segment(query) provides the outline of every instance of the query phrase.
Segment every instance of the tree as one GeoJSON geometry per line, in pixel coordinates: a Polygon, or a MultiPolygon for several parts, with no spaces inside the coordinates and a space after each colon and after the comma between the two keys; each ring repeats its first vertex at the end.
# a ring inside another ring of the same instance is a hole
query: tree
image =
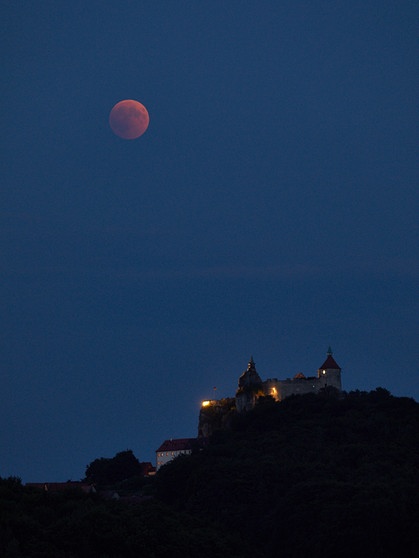
{"type": "Polygon", "coordinates": [[[96,459],[87,466],[85,481],[101,486],[112,485],[134,477],[140,477],[142,474],[142,468],[140,463],[131,450],[128,450],[117,453],[113,458],[100,458],[96,459]]]}

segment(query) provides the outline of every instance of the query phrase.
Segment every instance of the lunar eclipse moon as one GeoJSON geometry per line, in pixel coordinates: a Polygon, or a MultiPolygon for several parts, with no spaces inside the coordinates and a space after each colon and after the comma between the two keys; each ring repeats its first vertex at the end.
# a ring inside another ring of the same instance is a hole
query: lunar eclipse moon
{"type": "Polygon", "coordinates": [[[124,139],[135,139],[141,136],[146,131],[149,124],[149,115],[147,110],[144,105],[137,101],[133,100],[122,100],[114,105],[109,116],[109,123],[112,130],[115,134],[124,139]]]}

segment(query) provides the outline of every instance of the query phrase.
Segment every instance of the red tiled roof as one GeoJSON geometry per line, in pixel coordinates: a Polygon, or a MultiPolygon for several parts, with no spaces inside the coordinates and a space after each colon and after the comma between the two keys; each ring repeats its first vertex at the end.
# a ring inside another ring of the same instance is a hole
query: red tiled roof
{"type": "Polygon", "coordinates": [[[198,438],[184,438],[182,439],[176,439],[164,440],[163,444],[155,451],[160,452],[175,451],[188,450],[192,449],[193,445],[198,443],[198,438]]]}
{"type": "Polygon", "coordinates": [[[151,462],[142,462],[140,463],[142,470],[142,474],[145,476],[149,475],[151,473],[155,473],[155,468],[152,464],[151,462]]]}
{"type": "Polygon", "coordinates": [[[328,355],[325,361],[321,366],[320,368],[321,370],[326,369],[330,369],[341,370],[340,366],[338,365],[331,354],[328,354],[328,355]]]}

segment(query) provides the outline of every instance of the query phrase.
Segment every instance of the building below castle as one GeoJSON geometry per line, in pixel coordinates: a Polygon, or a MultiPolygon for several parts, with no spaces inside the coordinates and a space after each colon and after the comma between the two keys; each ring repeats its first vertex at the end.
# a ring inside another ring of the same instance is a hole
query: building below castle
{"type": "Polygon", "coordinates": [[[180,438],[176,439],[165,440],[156,451],[156,472],[164,465],[181,455],[189,455],[196,451],[203,448],[206,441],[198,438],[180,438]]]}
{"type": "Polygon", "coordinates": [[[287,397],[300,394],[317,393],[322,389],[332,387],[340,391],[342,390],[341,381],[341,369],[333,357],[332,351],[329,346],[326,359],[317,371],[316,376],[306,376],[302,373],[298,373],[292,378],[288,378],[284,380],[272,379],[262,380],[256,370],[255,364],[252,357],[251,357],[246,370],[240,375],[235,399],[237,412],[243,412],[252,409],[255,405],[258,398],[262,396],[272,396],[276,401],[280,401],[287,397]]]}

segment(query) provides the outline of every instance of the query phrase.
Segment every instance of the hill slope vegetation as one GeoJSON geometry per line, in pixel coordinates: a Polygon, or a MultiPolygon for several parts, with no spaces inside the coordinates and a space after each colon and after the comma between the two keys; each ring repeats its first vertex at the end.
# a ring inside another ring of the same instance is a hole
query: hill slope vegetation
{"type": "Polygon", "coordinates": [[[403,557],[416,556],[419,540],[419,406],[413,399],[392,397],[385,389],[379,388],[371,393],[353,392],[340,396],[332,390],[328,393],[291,397],[278,404],[266,398],[253,411],[237,417],[231,430],[220,431],[214,435],[211,445],[203,452],[186,459],[178,459],[163,468],[157,478],[157,493],[162,500],[188,513],[218,521],[225,530],[240,534],[243,556],[248,552],[259,556],[312,557],[393,556],[402,553],[403,557]]]}
{"type": "Polygon", "coordinates": [[[412,399],[394,397],[382,388],[371,392],[354,392],[340,395],[333,391],[320,394],[291,397],[278,404],[268,398],[262,399],[252,412],[234,416],[229,429],[216,431],[206,448],[189,456],[182,456],[162,468],[150,484],[141,487],[152,497],[113,502],[96,496],[73,492],[53,495],[25,487],[16,478],[0,479],[0,557],[85,558],[159,558],[165,556],[247,558],[251,556],[297,558],[372,556],[383,557],[398,555],[408,558],[416,556],[419,542],[419,404],[412,399]]]}

